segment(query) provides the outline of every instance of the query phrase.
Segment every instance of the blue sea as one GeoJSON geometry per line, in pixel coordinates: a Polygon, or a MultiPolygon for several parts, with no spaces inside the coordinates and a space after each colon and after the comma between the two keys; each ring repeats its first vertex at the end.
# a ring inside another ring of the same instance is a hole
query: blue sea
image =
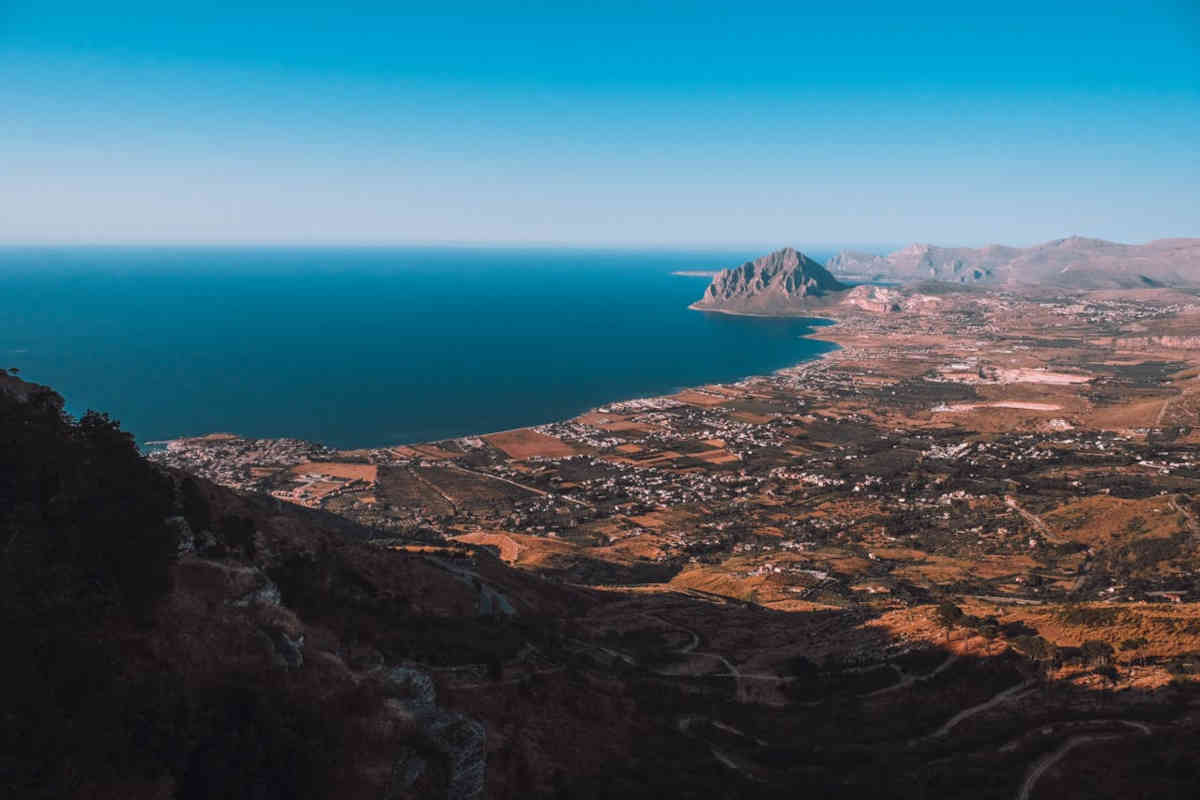
{"type": "Polygon", "coordinates": [[[79,248],[0,248],[0,367],[18,367],[23,378],[52,386],[65,396],[72,414],[92,408],[109,412],[142,442],[220,431],[263,437],[292,436],[346,448],[433,440],[560,420],[608,402],[667,393],[680,388],[765,373],[828,353],[834,345],[805,337],[820,320],[739,317],[687,310],[706,288],[708,278],[672,275],[676,270],[717,270],[762,253],[440,247],[372,248],[79,248]]]}

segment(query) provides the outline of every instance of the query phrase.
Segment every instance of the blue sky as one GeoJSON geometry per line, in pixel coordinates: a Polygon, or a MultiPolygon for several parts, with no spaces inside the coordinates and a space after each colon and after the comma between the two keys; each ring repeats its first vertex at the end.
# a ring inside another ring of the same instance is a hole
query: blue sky
{"type": "Polygon", "coordinates": [[[1027,244],[1073,233],[1127,241],[1200,234],[1200,7],[1194,1],[994,3],[995,12],[975,13],[967,3],[843,3],[852,13],[830,13],[831,4],[702,2],[452,3],[197,2],[182,10],[160,1],[0,0],[0,242],[273,242],[306,243],[481,242],[676,246],[880,243],[1027,244]]]}

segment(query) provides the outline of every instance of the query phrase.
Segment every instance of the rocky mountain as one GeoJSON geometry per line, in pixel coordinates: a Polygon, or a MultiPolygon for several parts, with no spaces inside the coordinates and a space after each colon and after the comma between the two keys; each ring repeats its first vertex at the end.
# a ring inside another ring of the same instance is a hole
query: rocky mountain
{"type": "Polygon", "coordinates": [[[718,310],[736,313],[779,313],[804,307],[848,288],[833,277],[827,269],[807,256],[789,247],[719,273],[713,279],[702,298],[690,307],[700,310],[718,310]]]}
{"type": "Polygon", "coordinates": [[[1153,286],[1200,286],[1200,239],[1166,239],[1135,245],[1073,236],[1026,248],[992,245],[982,248],[948,248],[927,244],[916,244],[883,256],[843,250],[826,264],[834,274],[877,280],[913,281],[930,279],[967,284],[1004,285],[1037,284],[1079,289],[1130,288],[1153,286]]]}

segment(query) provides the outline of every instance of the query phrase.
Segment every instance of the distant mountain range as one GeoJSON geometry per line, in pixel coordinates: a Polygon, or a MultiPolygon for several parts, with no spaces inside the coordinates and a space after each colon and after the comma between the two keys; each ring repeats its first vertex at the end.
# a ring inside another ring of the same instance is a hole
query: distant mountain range
{"type": "Polygon", "coordinates": [[[1070,237],[1027,248],[993,245],[982,248],[947,248],[918,243],[884,256],[847,251],[837,254],[824,266],[790,247],[717,273],[694,309],[760,315],[794,314],[843,302],[879,312],[907,310],[909,306],[928,307],[927,297],[867,285],[851,289],[852,282],[891,282],[910,284],[930,281],[989,286],[1047,286],[1072,289],[1113,289],[1159,287],[1200,287],[1200,239],[1163,239],[1139,246],[1079,237],[1070,237]]]}
{"type": "Polygon", "coordinates": [[[982,248],[946,248],[928,244],[915,244],[884,256],[844,251],[833,258],[826,265],[832,273],[872,280],[893,280],[903,282],[935,280],[967,284],[1004,285],[1044,285],[1079,289],[1200,286],[1200,239],[1162,239],[1142,245],[1132,245],[1074,236],[1026,248],[992,245],[982,248]]]}

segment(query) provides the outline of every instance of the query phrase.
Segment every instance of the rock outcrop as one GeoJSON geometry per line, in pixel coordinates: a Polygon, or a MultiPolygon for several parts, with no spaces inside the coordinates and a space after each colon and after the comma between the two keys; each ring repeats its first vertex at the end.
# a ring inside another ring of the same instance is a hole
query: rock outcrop
{"type": "Polygon", "coordinates": [[[882,287],[868,286],[858,286],[848,292],[843,302],[871,312],[880,313],[897,312],[901,310],[903,298],[902,294],[896,290],[882,287]]]}
{"type": "Polygon", "coordinates": [[[847,287],[838,281],[820,264],[794,249],[789,247],[731,269],[724,270],[715,276],[701,299],[692,305],[693,309],[726,311],[734,313],[759,314],[776,314],[799,310],[847,287]]]}
{"type": "Polygon", "coordinates": [[[826,264],[834,274],[870,280],[884,279],[902,281],[937,280],[964,284],[1007,285],[1027,284],[1086,289],[1200,285],[1200,239],[1164,239],[1141,245],[1132,245],[1074,236],[1026,248],[991,245],[980,249],[939,247],[931,244],[915,244],[884,256],[844,250],[826,264]]]}
{"type": "MultiPolygon", "coordinates": [[[[413,664],[381,669],[379,679],[385,695],[398,703],[399,708],[416,722],[417,739],[424,749],[437,754],[445,765],[445,797],[449,800],[476,800],[484,795],[486,778],[486,729],[479,722],[465,715],[438,707],[434,682],[428,673],[413,664]]],[[[409,789],[426,769],[428,760],[406,745],[398,749],[392,769],[392,796],[400,796],[401,789],[409,789]]]]}
{"type": "Polygon", "coordinates": [[[846,292],[841,303],[874,313],[889,313],[896,312],[925,313],[936,311],[942,301],[936,297],[891,287],[864,285],[860,285],[846,292]]]}

